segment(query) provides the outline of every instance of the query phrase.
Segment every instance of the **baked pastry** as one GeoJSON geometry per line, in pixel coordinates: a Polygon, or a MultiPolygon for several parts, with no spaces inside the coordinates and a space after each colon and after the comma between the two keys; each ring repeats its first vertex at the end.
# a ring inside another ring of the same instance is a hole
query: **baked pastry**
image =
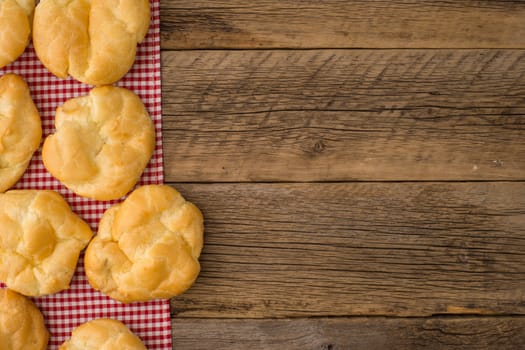
{"type": "Polygon", "coordinates": [[[0,68],[1,68],[16,60],[24,51],[29,42],[31,31],[31,22],[35,4],[35,0],[1,0],[0,4],[0,68]]]}
{"type": "Polygon", "coordinates": [[[33,25],[33,43],[37,55],[46,68],[59,78],[65,78],[69,75],[86,84],[99,85],[111,84],[119,80],[129,71],[135,60],[137,44],[141,42],[147,34],[150,18],[149,0],[41,0],[36,8],[33,25]]]}
{"type": "Polygon", "coordinates": [[[127,89],[109,86],[93,88],[89,95],[69,100],[57,109],[55,117],[56,132],[46,138],[42,151],[43,162],[47,170],[73,192],[85,197],[100,200],[117,199],[129,192],[138,181],[153,152],[155,140],[154,125],[139,97],[127,89]]]}
{"type": "Polygon", "coordinates": [[[0,79],[0,192],[4,192],[17,182],[28,166],[34,152],[40,144],[42,132],[40,117],[38,112],[31,98],[29,88],[25,82],[20,76],[13,74],[5,74],[0,79]]]}
{"type": "Polygon", "coordinates": [[[166,185],[148,185],[136,189],[125,201],[110,208],[105,212],[100,222],[98,233],[87,248],[84,259],[86,276],[91,285],[112,298],[122,302],[145,301],[158,298],[170,298],[182,293],[191,286],[199,274],[200,266],[198,259],[203,245],[203,218],[199,209],[191,203],[186,201],[176,190],[166,185]]]}
{"type": "Polygon", "coordinates": [[[8,289],[0,289],[0,349],[19,350],[24,350],[28,349],[37,350],[45,350],[49,339],[49,333],[44,324],[44,319],[39,309],[28,299],[8,289]]]}
{"type": "Polygon", "coordinates": [[[58,350],[97,350],[101,349],[108,350],[146,350],[146,348],[139,338],[128,329],[124,324],[119,321],[110,319],[95,319],[79,326],[73,330],[71,338],[62,344],[58,350]]]}
{"type": "Polygon", "coordinates": [[[55,293],[67,288],[73,275],[80,252],[88,243],[93,234],[89,226],[72,212],[68,204],[58,193],[48,190],[12,190],[0,195],[0,226],[1,230],[0,241],[0,281],[4,282],[9,288],[27,296],[40,296],[55,293]]]}

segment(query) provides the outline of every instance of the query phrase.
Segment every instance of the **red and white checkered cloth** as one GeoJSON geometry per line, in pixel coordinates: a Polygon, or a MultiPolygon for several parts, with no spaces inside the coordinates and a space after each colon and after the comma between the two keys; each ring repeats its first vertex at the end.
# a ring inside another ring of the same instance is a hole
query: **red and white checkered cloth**
{"type": "MultiPolygon", "coordinates": [[[[71,284],[71,288],[57,294],[33,299],[44,314],[46,325],[51,334],[48,349],[54,350],[68,338],[75,327],[90,320],[103,317],[120,320],[142,339],[149,350],[172,350],[169,300],[163,300],[141,303],[124,304],[114,301],[92,289],[85,276],[81,257],[71,284]]],[[[135,63],[131,71],[116,85],[128,88],[141,97],[153,120],[156,128],[156,148],[151,161],[141,179],[140,184],[159,184],[163,182],[163,168],[161,126],[161,83],[160,60],[160,0],[151,0],[152,21],[149,32],[144,42],[139,46],[135,63]]],[[[54,110],[68,99],[87,94],[91,87],[78,82],[71,78],[62,80],[55,77],[45,69],[36,56],[32,46],[29,46],[23,55],[15,62],[0,70],[0,75],[10,72],[20,74],[29,85],[33,98],[42,118],[43,138],[54,131],[54,110]]],[[[15,187],[21,189],[51,189],[59,192],[64,196],[74,211],[90,224],[95,233],[98,227],[98,221],[105,210],[116,201],[104,202],[82,198],[69,191],[45,170],[39,149],[35,154],[27,171],[15,187]]]]}

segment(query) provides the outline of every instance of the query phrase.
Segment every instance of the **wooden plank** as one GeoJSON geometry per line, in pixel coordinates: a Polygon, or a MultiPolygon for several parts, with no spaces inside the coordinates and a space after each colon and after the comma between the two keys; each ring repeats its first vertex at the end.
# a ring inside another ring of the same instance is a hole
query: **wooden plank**
{"type": "Polygon", "coordinates": [[[195,285],[184,294],[172,300],[172,311],[176,316],[235,318],[371,315],[422,316],[440,314],[525,314],[525,182],[479,183],[322,183],[298,184],[177,184],[176,188],[203,210],[205,221],[205,245],[201,259],[202,272],[195,285]]]}
{"type": "Polygon", "coordinates": [[[307,50],[300,51],[192,51],[163,53],[163,94],[165,169],[167,180],[181,182],[403,180],[524,180],[525,173],[525,50],[307,50]]]}
{"type": "Polygon", "coordinates": [[[521,349],[525,343],[525,317],[434,317],[405,319],[393,318],[332,318],[259,320],[255,319],[193,319],[175,318],[173,322],[174,346],[179,350],[216,349],[214,350],[275,349],[301,350],[310,349],[332,350],[353,349],[457,349],[486,350],[521,349]]]}
{"type": "Polygon", "coordinates": [[[162,0],[161,5],[161,20],[162,49],[251,48],[525,48],[525,3],[521,1],[478,1],[462,0],[450,1],[392,0],[360,1],[340,0],[308,1],[284,0],[264,0],[253,2],[238,0],[203,0],[187,2],[162,0]]]}

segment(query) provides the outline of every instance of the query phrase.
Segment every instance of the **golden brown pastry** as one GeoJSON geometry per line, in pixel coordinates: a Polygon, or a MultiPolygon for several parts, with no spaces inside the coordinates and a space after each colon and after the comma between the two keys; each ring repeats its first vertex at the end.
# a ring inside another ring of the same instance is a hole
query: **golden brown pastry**
{"type": "Polygon", "coordinates": [[[0,289],[0,349],[19,350],[45,350],[50,336],[45,326],[43,317],[39,309],[28,299],[8,289],[0,289]]]}
{"type": "Polygon", "coordinates": [[[97,350],[101,349],[106,350],[146,350],[146,348],[139,338],[128,329],[124,324],[119,321],[110,319],[95,319],[81,325],[74,329],[70,339],[65,342],[60,346],[59,350],[97,350]]]}
{"type": "Polygon", "coordinates": [[[176,190],[166,185],[147,185],[137,189],[121,204],[109,208],[102,217],[97,235],[87,248],[84,261],[86,274],[91,285],[112,298],[122,302],[144,301],[159,298],[169,298],[182,293],[191,286],[199,274],[200,266],[198,259],[203,245],[203,218],[199,209],[191,203],[186,201],[176,190]]]}
{"type": "Polygon", "coordinates": [[[73,192],[85,197],[100,200],[117,199],[129,192],[138,181],[153,152],[155,140],[154,125],[139,97],[127,89],[109,86],[93,88],[87,96],[71,99],[57,109],[55,117],[56,132],[46,138],[42,151],[43,162],[47,170],[73,192]]]}
{"type": "Polygon", "coordinates": [[[29,42],[31,30],[31,25],[32,17],[35,6],[34,0],[0,0],[0,68],[1,68],[16,60],[24,51],[29,42]]]}
{"type": "Polygon", "coordinates": [[[47,69],[60,78],[65,78],[69,75],[86,84],[99,85],[111,84],[119,80],[127,73],[134,63],[137,44],[141,42],[147,34],[150,18],[149,0],[41,0],[36,8],[33,25],[33,43],[37,55],[47,69]]]}
{"type": "Polygon", "coordinates": [[[4,192],[17,182],[28,166],[34,152],[38,147],[40,143],[42,133],[40,117],[38,112],[31,98],[28,86],[20,76],[13,74],[5,74],[0,79],[0,192],[4,192]]]}
{"type": "Polygon", "coordinates": [[[27,296],[40,296],[55,293],[67,288],[73,275],[80,252],[88,243],[93,233],[88,225],[72,212],[66,201],[57,192],[46,190],[12,190],[0,195],[0,281],[4,282],[9,288],[27,296]]]}

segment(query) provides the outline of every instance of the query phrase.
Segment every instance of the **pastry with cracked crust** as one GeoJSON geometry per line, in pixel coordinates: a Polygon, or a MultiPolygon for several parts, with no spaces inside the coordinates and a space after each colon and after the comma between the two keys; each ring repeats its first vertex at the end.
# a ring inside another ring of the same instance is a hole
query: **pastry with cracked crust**
{"type": "Polygon", "coordinates": [[[45,350],[49,339],[49,333],[45,326],[42,314],[38,308],[27,298],[17,293],[7,289],[0,289],[0,349],[19,350],[24,350],[28,349],[37,350],[45,350]]]}
{"type": "Polygon", "coordinates": [[[13,74],[5,74],[0,79],[0,192],[4,192],[16,183],[23,174],[29,164],[33,154],[37,149],[40,143],[42,132],[40,116],[30,95],[29,88],[25,82],[20,76],[13,74]]]}
{"type": "Polygon", "coordinates": [[[33,42],[37,56],[48,70],[61,79],[70,75],[80,82],[93,85],[102,85],[111,84],[121,79],[130,69],[134,62],[138,43],[142,42],[148,31],[150,19],[150,7],[148,0],[41,0],[36,8],[33,25],[33,42]]]}
{"type": "Polygon", "coordinates": [[[91,285],[96,289],[116,300],[123,302],[145,301],[160,298],[169,298],[181,294],[191,286],[198,276],[200,269],[199,258],[203,244],[203,218],[199,209],[193,204],[185,200],[179,192],[167,185],[147,185],[134,190],[125,201],[110,208],[105,212],[100,222],[98,233],[87,248],[84,261],[86,274],[91,285]]]}
{"type": "Polygon", "coordinates": [[[35,6],[35,0],[0,0],[0,68],[4,67],[17,59],[24,51],[29,42],[31,31],[31,21],[35,6]]]}
{"type": "Polygon", "coordinates": [[[57,109],[55,117],[56,132],[46,138],[42,151],[43,163],[48,171],[72,191],[82,196],[98,200],[108,200],[117,199],[128,193],[138,181],[153,153],[155,141],[154,125],[140,98],[129,90],[117,87],[105,86],[92,89],[89,95],[68,100],[57,109]]]}
{"type": "Polygon", "coordinates": [[[59,350],[97,350],[101,349],[108,350],[146,350],[146,348],[140,339],[127,328],[122,322],[111,319],[95,319],[81,325],[74,329],[70,338],[60,346],[59,350]]]}
{"type": "Polygon", "coordinates": [[[76,267],[80,252],[88,243],[93,234],[89,226],[72,211],[67,203],[58,193],[48,190],[12,190],[0,195],[0,281],[4,282],[9,288],[27,296],[41,296],[55,293],[68,288],[76,267]]]}

